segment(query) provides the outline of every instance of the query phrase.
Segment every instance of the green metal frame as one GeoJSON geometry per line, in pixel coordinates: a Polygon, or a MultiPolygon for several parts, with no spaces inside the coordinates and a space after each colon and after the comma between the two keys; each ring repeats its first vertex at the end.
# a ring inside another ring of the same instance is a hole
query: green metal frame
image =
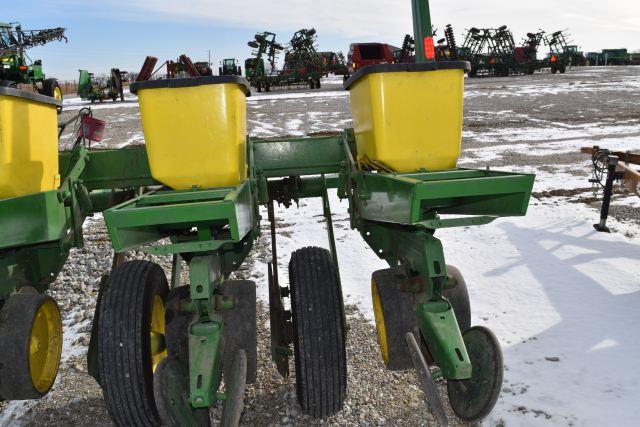
{"type": "Polygon", "coordinates": [[[79,145],[74,151],[59,153],[59,167],[62,183],[60,189],[18,197],[0,200],[0,229],[4,230],[0,238],[0,303],[24,286],[32,286],[43,293],[55,279],[64,265],[72,247],[83,247],[82,225],[86,217],[102,211],[134,196],[134,189],[143,186],[160,184],[151,177],[145,149],[90,151],[79,145]]]}
{"type": "MultiPolygon", "coordinates": [[[[154,254],[172,254],[189,262],[192,306],[196,316],[189,330],[190,362],[190,401],[194,407],[208,407],[221,397],[217,395],[221,374],[221,310],[230,308],[219,302],[218,286],[243,262],[259,232],[259,204],[270,206],[275,202],[288,206],[304,198],[321,197],[331,252],[337,265],[337,258],[327,189],[336,187],[339,197],[349,199],[351,226],[359,231],[369,246],[392,267],[403,266],[413,284],[413,291],[421,295],[415,308],[423,335],[441,375],[448,379],[465,379],[471,376],[471,366],[451,305],[442,295],[448,280],[442,244],[434,235],[437,228],[485,224],[501,216],[513,216],[526,214],[534,176],[487,170],[418,171],[414,173],[389,173],[359,170],[355,163],[355,138],[352,129],[334,136],[267,140],[249,140],[247,144],[250,175],[246,181],[235,187],[175,191],[166,190],[147,193],[105,211],[104,216],[116,251],[141,250],[154,254]],[[442,215],[457,215],[453,219],[442,215]]],[[[285,350],[289,343],[286,333],[273,343],[272,355],[280,367],[290,353],[285,350]]],[[[277,261],[274,257],[270,279],[277,281],[277,261]]],[[[276,302],[277,310],[285,306],[276,302]]],[[[280,318],[287,319],[283,310],[280,318]]]]}

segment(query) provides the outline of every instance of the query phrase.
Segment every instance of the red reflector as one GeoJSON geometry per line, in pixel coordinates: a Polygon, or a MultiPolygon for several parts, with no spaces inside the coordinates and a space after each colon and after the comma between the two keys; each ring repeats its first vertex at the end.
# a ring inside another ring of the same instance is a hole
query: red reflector
{"type": "Polygon", "coordinates": [[[21,65],[20,68],[20,70],[27,70],[27,66],[21,65]]]}
{"type": "Polygon", "coordinates": [[[557,57],[556,56],[552,56],[551,58],[551,62],[555,62],[557,61],[557,57]]]}
{"type": "Polygon", "coordinates": [[[426,59],[431,60],[435,59],[435,51],[434,42],[432,37],[425,37],[424,40],[424,47],[425,55],[426,59]]]}

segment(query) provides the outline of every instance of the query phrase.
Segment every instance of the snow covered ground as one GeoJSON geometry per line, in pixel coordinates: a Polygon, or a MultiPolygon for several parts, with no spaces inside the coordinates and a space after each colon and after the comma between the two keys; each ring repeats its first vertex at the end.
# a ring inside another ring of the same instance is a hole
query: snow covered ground
{"type": "MultiPolygon", "coordinates": [[[[640,234],[637,220],[613,217],[609,221],[613,234],[596,233],[591,226],[598,219],[598,211],[579,200],[589,195],[589,158],[578,153],[581,146],[600,145],[611,149],[640,150],[640,73],[637,67],[614,68],[581,68],[561,76],[534,76],[500,79],[467,79],[462,167],[490,167],[536,174],[535,194],[551,191],[569,192],[565,195],[533,197],[527,217],[498,219],[490,225],[439,230],[437,234],[444,246],[447,263],[457,266],[466,278],[471,298],[473,324],[487,326],[497,334],[504,352],[505,374],[501,398],[484,425],[529,426],[640,426],[640,372],[635,365],[640,349],[640,234]]],[[[296,91],[253,95],[248,101],[248,119],[250,135],[258,137],[299,136],[317,132],[338,131],[351,125],[347,93],[339,89],[337,79],[318,92],[296,91]]],[[[372,325],[370,273],[386,266],[348,225],[347,203],[332,195],[331,202],[343,290],[347,303],[356,305],[372,325]]],[[[299,208],[278,208],[278,250],[282,282],[287,282],[286,267],[291,251],[309,245],[328,247],[320,200],[302,200],[299,208]]],[[[109,122],[103,147],[120,147],[144,142],[136,97],[128,93],[125,103],[92,104],[97,116],[109,122]]],[[[84,351],[75,338],[90,325],[87,319],[74,323],[77,313],[72,311],[66,317],[65,358],[75,357],[84,351]]],[[[0,414],[0,426],[16,423],[34,404],[13,403],[0,414]]],[[[260,299],[267,301],[266,266],[262,257],[255,257],[250,275],[258,282],[260,299]]],[[[640,207],[640,198],[620,195],[615,204],[637,212],[640,207]]],[[[91,104],[76,98],[65,99],[65,111],[75,111],[91,104]]],[[[94,281],[103,271],[96,269],[94,281]]]]}

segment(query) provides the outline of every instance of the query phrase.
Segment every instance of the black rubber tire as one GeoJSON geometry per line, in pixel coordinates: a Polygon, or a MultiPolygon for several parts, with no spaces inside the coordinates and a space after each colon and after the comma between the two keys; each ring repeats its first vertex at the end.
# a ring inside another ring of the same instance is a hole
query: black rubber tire
{"type": "Polygon", "coordinates": [[[313,79],[310,79],[308,85],[309,83],[309,86],[311,90],[315,89],[315,83],[313,79]]]}
{"type": "Polygon", "coordinates": [[[246,381],[248,385],[256,382],[257,372],[257,323],[256,300],[256,286],[254,282],[245,280],[227,280],[221,286],[221,294],[234,298],[234,308],[223,311],[223,335],[222,339],[223,369],[230,367],[239,351],[243,349],[246,356],[246,381]]]}
{"type": "Polygon", "coordinates": [[[265,84],[265,92],[270,92],[271,90],[271,86],[269,81],[268,80],[265,84]]]}
{"type": "Polygon", "coordinates": [[[293,321],[297,397],[303,412],[317,418],[326,417],[338,412],[343,406],[346,395],[347,368],[346,364],[344,316],[340,285],[337,272],[330,253],[325,249],[314,247],[307,247],[293,252],[289,265],[289,275],[293,321]]]}
{"type": "Polygon", "coordinates": [[[223,68],[221,67],[219,67],[219,76],[223,76],[223,68]]]}
{"type": "Polygon", "coordinates": [[[461,273],[456,267],[447,264],[447,270],[448,276],[454,281],[454,286],[444,290],[443,295],[450,303],[454,311],[459,328],[462,333],[469,329],[471,326],[471,311],[469,295],[466,283],[461,273]]]}
{"type": "MultiPolygon", "coordinates": [[[[42,94],[50,97],[54,98],[54,92],[56,89],[60,90],[61,102],[63,99],[63,97],[59,83],[57,79],[47,79],[43,81],[42,86],[42,94]]],[[[62,107],[58,107],[58,113],[62,112],[62,107]]]]}
{"type": "Polygon", "coordinates": [[[319,78],[317,78],[316,83],[316,89],[320,89],[322,85],[321,84],[321,79],[319,78]]]}
{"type": "Polygon", "coordinates": [[[121,426],[157,426],[160,422],[154,399],[153,374],[150,356],[150,327],[153,303],[156,295],[165,301],[168,293],[167,281],[163,270],[158,264],[137,260],[124,263],[112,271],[101,301],[100,310],[99,344],[98,348],[101,385],[108,411],[114,421],[121,426]]]}
{"type": "Polygon", "coordinates": [[[415,299],[414,294],[400,291],[400,284],[407,278],[402,270],[395,268],[377,270],[372,275],[372,295],[374,299],[374,314],[376,310],[374,291],[377,291],[383,319],[379,319],[376,312],[376,327],[378,334],[378,342],[383,352],[381,342],[383,333],[386,337],[387,358],[385,362],[387,369],[394,371],[412,369],[414,366],[410,354],[407,350],[405,340],[405,334],[410,331],[419,336],[419,329],[414,307],[415,299]],[[381,327],[384,322],[384,333],[381,327]]]}
{"type": "Polygon", "coordinates": [[[87,353],[87,373],[94,378],[100,386],[99,352],[98,354],[99,338],[100,308],[104,292],[105,289],[109,280],[109,275],[103,275],[100,282],[97,300],[92,325],[90,340],[87,353]]]}
{"type": "Polygon", "coordinates": [[[447,390],[450,403],[453,410],[459,418],[466,422],[472,423],[481,421],[491,412],[499,397],[503,380],[503,357],[498,340],[490,330],[481,326],[476,326],[464,332],[463,337],[473,369],[472,379],[464,380],[447,380],[447,390]]]}
{"type": "Polygon", "coordinates": [[[4,304],[0,312],[0,396],[5,400],[16,400],[37,399],[46,395],[53,385],[58,371],[62,346],[62,326],[59,309],[52,298],[43,294],[21,293],[12,295],[4,304]],[[57,315],[57,322],[59,322],[59,330],[55,332],[58,336],[53,338],[59,341],[57,345],[58,349],[51,347],[53,353],[57,353],[57,358],[52,359],[49,368],[55,371],[49,384],[40,390],[33,382],[30,370],[30,347],[32,328],[39,309],[45,303],[54,304],[57,315]]]}
{"type": "Polygon", "coordinates": [[[244,405],[244,398],[247,370],[247,357],[244,350],[240,350],[233,355],[231,368],[227,372],[224,377],[225,381],[227,398],[223,406],[221,427],[238,427],[244,405]]]}
{"type": "Polygon", "coordinates": [[[181,304],[190,300],[190,290],[189,286],[180,286],[170,291],[165,304],[165,338],[168,352],[168,356],[174,356],[188,366],[189,357],[188,346],[188,337],[189,327],[193,319],[194,314],[181,310],[181,304]]]}

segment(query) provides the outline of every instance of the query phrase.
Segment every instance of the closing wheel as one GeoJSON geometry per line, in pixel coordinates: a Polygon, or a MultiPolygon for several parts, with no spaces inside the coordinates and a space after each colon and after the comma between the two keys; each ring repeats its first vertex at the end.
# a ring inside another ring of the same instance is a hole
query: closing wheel
{"type": "Polygon", "coordinates": [[[192,407],[189,401],[189,373],[186,364],[175,356],[169,356],[160,361],[154,374],[154,396],[159,416],[163,426],[173,427],[188,426],[210,426],[210,421],[209,412],[208,408],[200,408],[196,409],[192,407]]]}
{"type": "Polygon", "coordinates": [[[418,324],[415,314],[414,303],[414,294],[400,291],[400,284],[406,279],[406,275],[399,269],[389,269],[377,270],[372,275],[371,287],[374,315],[379,345],[382,357],[388,370],[405,370],[413,368],[412,358],[406,349],[405,336],[407,332],[419,333],[418,324]]]}
{"type": "Polygon", "coordinates": [[[154,398],[153,374],[159,364],[167,355],[165,340],[165,302],[168,292],[167,280],[161,267],[154,263],[139,260],[124,263],[113,270],[103,292],[100,307],[99,339],[98,354],[101,385],[107,408],[114,421],[120,426],[137,425],[158,425],[159,419],[154,398]]]}
{"type": "Polygon", "coordinates": [[[223,371],[223,374],[226,387],[226,399],[223,408],[221,425],[224,427],[234,427],[238,426],[244,405],[244,398],[245,386],[247,382],[247,356],[245,350],[238,350],[235,354],[231,366],[227,368],[227,371],[223,371]]]}
{"type": "Polygon", "coordinates": [[[342,408],[346,394],[346,364],[344,315],[342,307],[341,292],[337,271],[329,251],[315,247],[307,247],[294,252],[289,263],[289,273],[293,322],[297,397],[304,412],[317,418],[330,416],[342,408]]]}
{"type": "Polygon", "coordinates": [[[53,385],[58,371],[62,347],[62,326],[60,313],[57,305],[51,297],[42,294],[22,293],[11,296],[2,307],[0,315],[0,396],[6,400],[14,400],[37,399],[47,394],[53,385]]]}
{"type": "Polygon", "coordinates": [[[464,380],[447,380],[448,397],[452,408],[458,417],[467,422],[474,422],[482,420],[491,412],[499,396],[503,378],[503,358],[499,343],[495,336],[488,328],[476,326],[463,333],[463,339],[468,352],[472,368],[472,378],[464,380]]]}
{"type": "Polygon", "coordinates": [[[227,366],[232,365],[238,351],[243,350],[245,354],[247,368],[246,379],[248,384],[255,383],[257,375],[257,323],[256,300],[256,286],[254,282],[245,280],[228,280],[221,284],[221,295],[232,297],[234,302],[233,308],[223,311],[223,317],[222,358],[223,371],[227,366]]]}
{"type": "Polygon", "coordinates": [[[471,311],[468,290],[464,279],[461,273],[456,267],[447,264],[447,272],[448,276],[451,281],[451,286],[447,288],[443,291],[443,295],[450,303],[454,311],[459,328],[462,333],[471,327],[471,311]]]}

